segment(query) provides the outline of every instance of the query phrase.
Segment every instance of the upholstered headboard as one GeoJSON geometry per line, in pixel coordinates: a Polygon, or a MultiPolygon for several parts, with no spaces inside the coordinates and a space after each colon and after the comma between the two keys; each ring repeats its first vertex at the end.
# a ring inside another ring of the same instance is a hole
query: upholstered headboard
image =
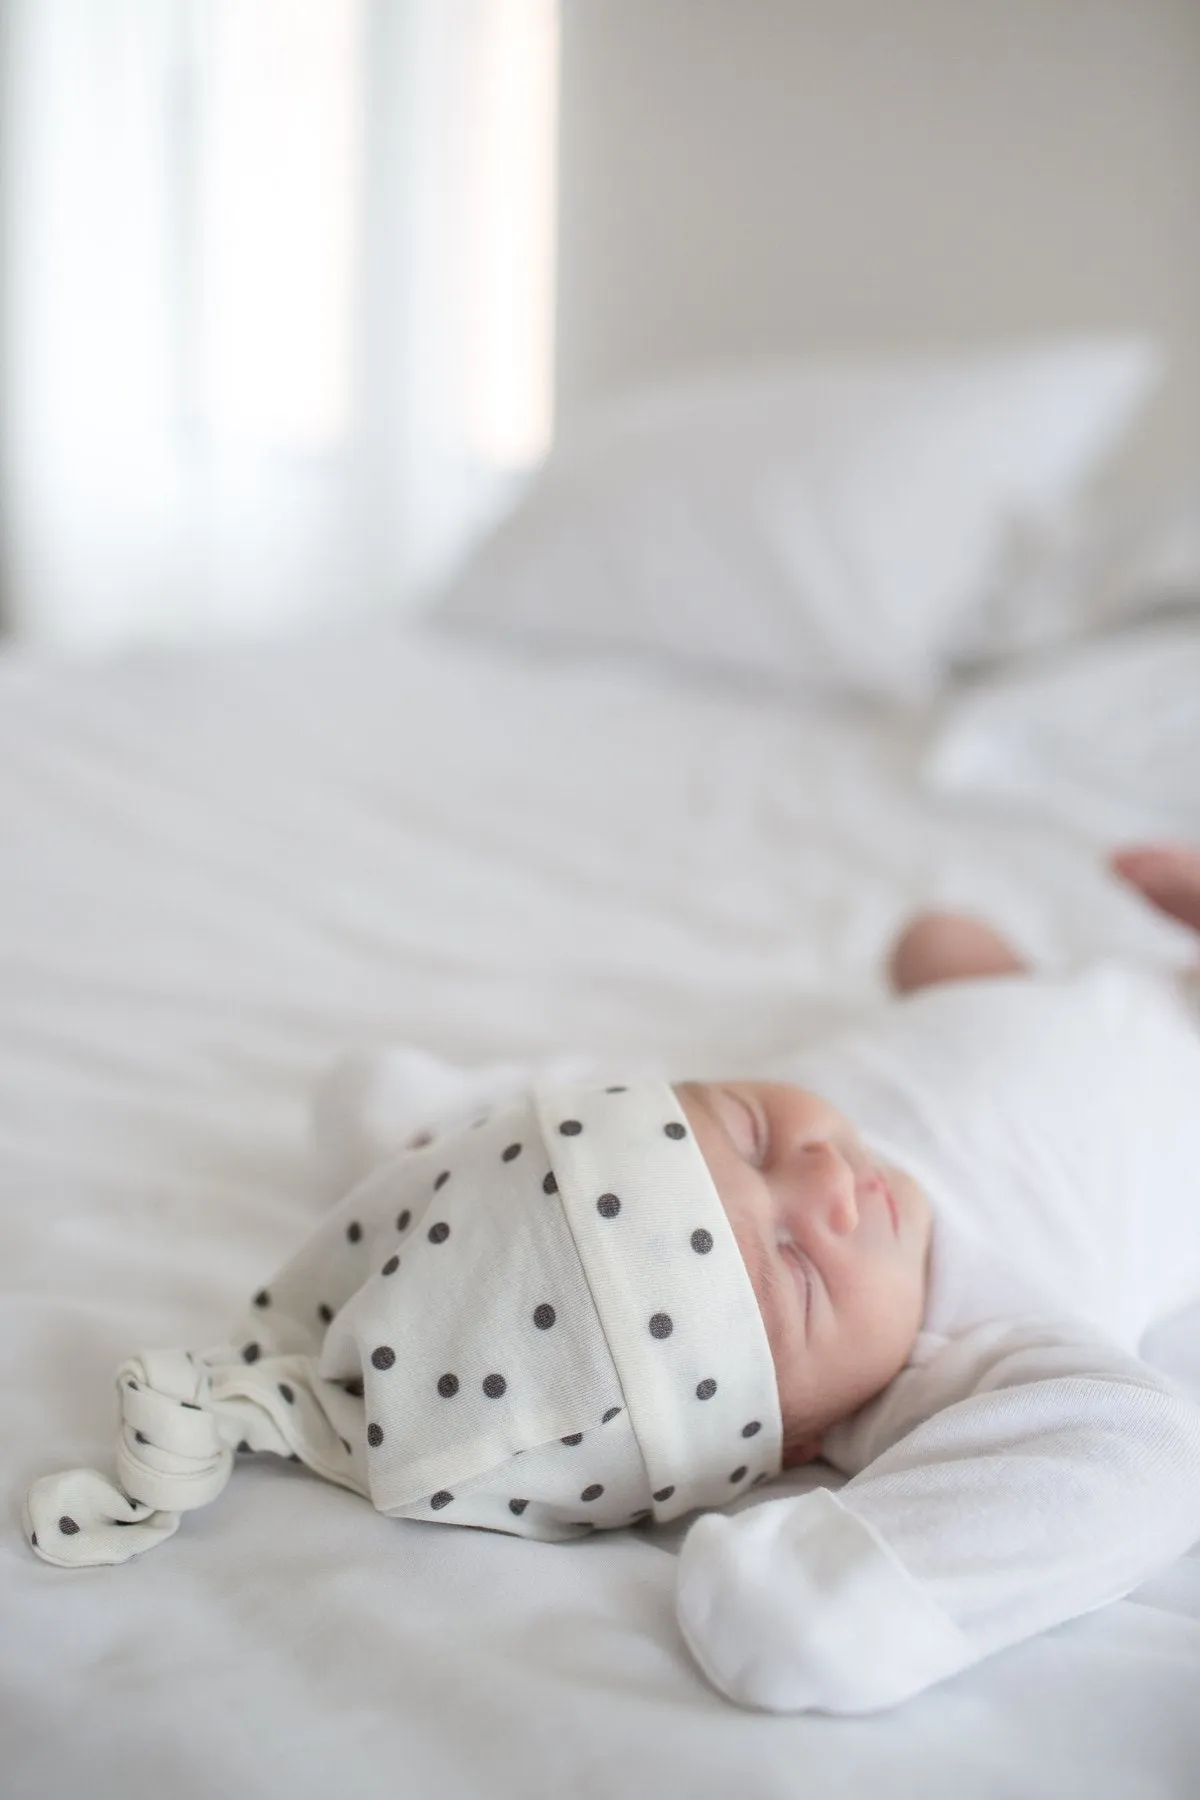
{"type": "Polygon", "coordinates": [[[1200,4],[1195,0],[600,0],[564,0],[558,377],[560,420],[634,380],[705,360],[938,345],[1087,329],[1146,328],[1163,338],[1174,375],[1128,458],[1122,479],[1136,488],[1181,464],[1200,465],[1200,4]]]}

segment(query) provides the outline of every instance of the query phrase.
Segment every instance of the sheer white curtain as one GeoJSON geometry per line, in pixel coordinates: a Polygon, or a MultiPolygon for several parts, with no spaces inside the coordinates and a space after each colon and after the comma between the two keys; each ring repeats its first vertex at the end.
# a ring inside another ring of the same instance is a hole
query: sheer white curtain
{"type": "Polygon", "coordinates": [[[0,431],[0,566],[6,622],[21,635],[80,647],[265,631],[411,601],[449,564],[545,449],[549,434],[557,45],[555,0],[5,0],[0,48],[0,368],[5,396],[0,431]]]}

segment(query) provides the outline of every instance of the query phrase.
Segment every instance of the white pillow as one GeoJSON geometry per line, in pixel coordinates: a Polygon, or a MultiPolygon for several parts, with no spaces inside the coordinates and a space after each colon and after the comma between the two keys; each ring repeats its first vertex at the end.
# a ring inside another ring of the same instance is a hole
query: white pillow
{"type": "Polygon", "coordinates": [[[981,625],[978,653],[985,658],[1025,653],[1089,632],[1142,619],[1164,608],[1200,608],[1200,477],[1195,473],[1140,501],[1133,511],[1110,506],[1075,520],[1057,548],[1050,549],[1009,582],[981,625]]]}
{"type": "Polygon", "coordinates": [[[946,666],[971,647],[977,623],[1018,550],[1054,527],[1132,420],[1159,372],[1158,353],[1143,340],[1088,340],[950,359],[776,366],[685,380],[629,398],[598,417],[554,453],[520,506],[477,551],[437,606],[441,618],[537,634],[562,644],[649,652],[817,688],[919,700],[933,690],[946,666]]]}
{"type": "Polygon", "coordinates": [[[1033,662],[1026,668],[968,688],[945,707],[924,764],[925,780],[940,791],[1021,804],[1060,824],[1111,841],[1156,837],[1200,842],[1200,614],[1116,631],[1033,662]]]}

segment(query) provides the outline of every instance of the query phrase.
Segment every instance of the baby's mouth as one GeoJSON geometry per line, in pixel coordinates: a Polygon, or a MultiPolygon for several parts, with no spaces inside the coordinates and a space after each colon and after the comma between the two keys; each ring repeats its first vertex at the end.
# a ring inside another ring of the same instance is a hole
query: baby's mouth
{"type": "Polygon", "coordinates": [[[876,1165],[872,1164],[856,1177],[856,1194],[860,1212],[864,1201],[869,1197],[880,1197],[884,1202],[894,1235],[900,1236],[899,1210],[893,1192],[881,1170],[876,1165]]]}

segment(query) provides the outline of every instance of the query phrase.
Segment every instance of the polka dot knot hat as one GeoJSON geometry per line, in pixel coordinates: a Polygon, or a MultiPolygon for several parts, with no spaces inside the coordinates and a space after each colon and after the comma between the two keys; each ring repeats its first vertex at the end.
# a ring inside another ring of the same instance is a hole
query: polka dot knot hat
{"type": "Polygon", "coordinates": [[[391,1159],[359,1182],[255,1301],[237,1342],[205,1353],[145,1352],[119,1369],[118,1485],[87,1469],[41,1479],[27,1498],[29,1537],[42,1557],[63,1565],[122,1562],[176,1531],[180,1515],[217,1497],[239,1451],[293,1456],[391,1516],[485,1527],[552,1540],[723,1505],[780,1470],[782,1432],[774,1364],[752,1286],[707,1167],[671,1087],[659,1082],[541,1092],[391,1159]]]}

